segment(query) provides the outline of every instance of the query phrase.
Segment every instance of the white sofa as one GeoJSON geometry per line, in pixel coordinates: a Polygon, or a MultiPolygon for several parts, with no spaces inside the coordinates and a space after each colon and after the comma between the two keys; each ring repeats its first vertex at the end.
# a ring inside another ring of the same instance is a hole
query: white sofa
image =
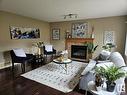
{"type": "MultiPolygon", "coordinates": [[[[97,65],[97,67],[101,66],[104,67],[109,66],[116,65],[117,67],[126,66],[126,65],[123,58],[119,52],[113,52],[112,54],[111,52],[109,59],[111,62],[104,62],[104,60],[101,64],[101,62],[97,63],[96,61],[92,60],[91,60],[82,73],[82,76],[79,83],[79,89],[85,90],[89,90],[89,89],[88,85],[89,81],[95,81],[95,77],[93,71],[94,73],[94,69],[97,65]]],[[[123,83],[124,82],[124,78],[120,78],[122,79],[116,81],[116,82],[123,83]]],[[[127,72],[127,68],[124,68],[125,72],[127,72]]]]}

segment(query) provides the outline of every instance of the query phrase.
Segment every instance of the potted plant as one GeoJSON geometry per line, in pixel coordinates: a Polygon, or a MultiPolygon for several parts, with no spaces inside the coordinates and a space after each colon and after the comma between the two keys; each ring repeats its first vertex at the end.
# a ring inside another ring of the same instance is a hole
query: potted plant
{"type": "Polygon", "coordinates": [[[112,43],[106,43],[106,45],[102,46],[103,49],[111,52],[111,49],[116,47],[116,45],[112,43]]]}
{"type": "Polygon", "coordinates": [[[96,67],[95,71],[96,73],[97,74],[98,74],[104,78],[106,79],[107,89],[107,91],[111,91],[110,92],[114,91],[114,88],[116,84],[115,85],[115,80],[119,79],[120,78],[125,76],[127,74],[125,72],[120,69],[123,67],[117,67],[114,65],[112,66],[108,67],[110,66],[106,66],[106,68],[102,67],[96,67]]]}
{"type": "Polygon", "coordinates": [[[93,57],[92,56],[92,52],[93,54],[96,49],[97,49],[98,45],[94,46],[95,45],[91,42],[84,43],[85,47],[86,45],[88,50],[88,54],[90,57],[89,58],[93,57]]]}

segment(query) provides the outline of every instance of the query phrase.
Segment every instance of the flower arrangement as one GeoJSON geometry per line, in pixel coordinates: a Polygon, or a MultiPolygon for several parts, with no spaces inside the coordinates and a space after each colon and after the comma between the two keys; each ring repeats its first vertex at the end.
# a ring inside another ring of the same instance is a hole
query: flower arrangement
{"type": "Polygon", "coordinates": [[[44,43],[40,41],[37,43],[38,48],[39,47],[43,47],[42,46],[44,43]]]}
{"type": "Polygon", "coordinates": [[[37,42],[32,45],[35,46],[39,48],[41,48],[42,47],[44,43],[41,41],[37,42]]]}
{"type": "Polygon", "coordinates": [[[42,47],[44,43],[41,41],[34,43],[31,45],[35,47],[34,48],[35,54],[37,54],[41,55],[42,53],[42,47]],[[35,49],[36,47],[36,51],[35,49]]]}
{"type": "Polygon", "coordinates": [[[60,57],[57,58],[58,61],[62,62],[67,60],[68,58],[68,52],[69,51],[65,50],[60,53],[60,57]]]}

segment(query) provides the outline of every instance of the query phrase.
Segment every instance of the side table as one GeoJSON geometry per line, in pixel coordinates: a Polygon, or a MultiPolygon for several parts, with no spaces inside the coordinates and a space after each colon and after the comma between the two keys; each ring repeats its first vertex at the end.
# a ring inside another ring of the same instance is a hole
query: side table
{"type": "MultiPolygon", "coordinates": [[[[88,84],[89,90],[93,95],[122,95],[122,91],[120,89],[122,88],[118,86],[119,87],[116,86],[113,92],[110,92],[105,89],[107,88],[103,89],[105,88],[102,88],[97,91],[95,89],[95,83],[92,81],[91,80],[88,84]],[[120,91],[119,92],[119,90],[120,90],[120,91]]],[[[123,95],[124,95],[124,94],[123,93],[123,95]]]]}
{"type": "Polygon", "coordinates": [[[38,55],[32,55],[34,56],[33,59],[33,63],[34,67],[38,66],[43,65],[44,61],[44,58],[42,54],[40,55],[36,54],[38,55]]]}

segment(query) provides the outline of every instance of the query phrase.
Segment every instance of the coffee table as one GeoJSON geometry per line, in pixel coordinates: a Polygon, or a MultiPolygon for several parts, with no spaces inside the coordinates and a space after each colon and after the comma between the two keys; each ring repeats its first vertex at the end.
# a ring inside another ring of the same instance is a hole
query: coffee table
{"type": "Polygon", "coordinates": [[[62,61],[60,61],[56,59],[54,59],[53,62],[57,64],[59,64],[59,66],[61,66],[66,72],[67,75],[67,68],[68,64],[72,62],[72,61],[73,60],[69,59],[62,61]],[[64,64],[64,67],[61,65],[64,64]]]}

